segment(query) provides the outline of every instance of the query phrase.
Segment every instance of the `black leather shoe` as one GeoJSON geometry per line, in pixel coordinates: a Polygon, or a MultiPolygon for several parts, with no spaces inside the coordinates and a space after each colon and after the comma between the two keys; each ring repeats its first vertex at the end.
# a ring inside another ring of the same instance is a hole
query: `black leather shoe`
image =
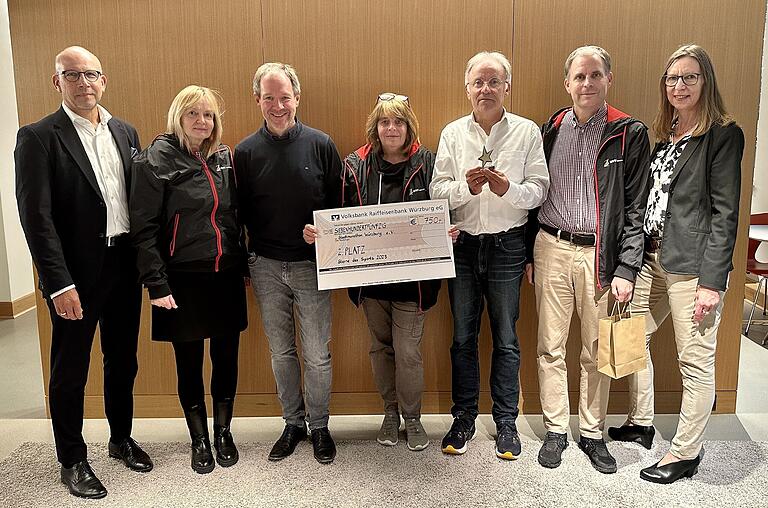
{"type": "Polygon", "coordinates": [[[589,458],[594,468],[601,473],[609,474],[617,472],[617,465],[615,460],[608,450],[606,445],[603,439],[594,439],[585,437],[581,437],[578,446],[589,458]]]}
{"type": "Polygon", "coordinates": [[[119,459],[129,468],[134,471],[143,472],[148,472],[152,470],[153,464],[149,456],[132,438],[129,437],[122,440],[118,443],[114,443],[110,440],[108,444],[109,456],[115,458],[119,459]]]}
{"type": "Polygon", "coordinates": [[[61,467],[61,481],[69,490],[70,494],[79,497],[93,499],[99,499],[107,496],[107,491],[103,485],[93,472],[87,460],[83,460],[75,464],[69,468],[61,467]]]}
{"type": "Polygon", "coordinates": [[[223,467],[229,467],[237,463],[239,459],[239,453],[234,443],[230,428],[233,412],[233,399],[225,399],[224,401],[214,402],[214,439],[213,446],[215,450],[215,457],[218,464],[223,467]]]}
{"type": "Polygon", "coordinates": [[[312,430],[311,437],[315,459],[322,464],[327,464],[332,463],[336,455],[336,447],[334,442],[327,427],[312,430]]]}
{"type": "Polygon", "coordinates": [[[214,469],[215,465],[210,443],[207,422],[207,416],[206,409],[204,404],[196,405],[184,410],[185,415],[191,439],[191,468],[196,472],[200,474],[205,474],[209,473],[214,469]]]}
{"type": "Polygon", "coordinates": [[[695,459],[685,460],[681,460],[677,462],[670,463],[663,466],[658,466],[658,462],[654,465],[641,470],[640,475],[641,479],[655,483],[666,484],[672,483],[681,478],[686,477],[690,478],[698,472],[698,466],[701,458],[697,456],[695,459]]]}
{"type": "Polygon", "coordinates": [[[280,437],[273,446],[268,457],[268,460],[273,461],[278,461],[287,457],[293,453],[298,443],[306,439],[307,435],[306,427],[304,425],[298,426],[290,424],[286,424],[283,432],[280,437]]]}
{"type": "Polygon", "coordinates": [[[608,434],[614,441],[635,442],[640,444],[647,449],[651,449],[655,432],[654,426],[626,425],[626,424],[619,427],[609,427],[608,434]]]}

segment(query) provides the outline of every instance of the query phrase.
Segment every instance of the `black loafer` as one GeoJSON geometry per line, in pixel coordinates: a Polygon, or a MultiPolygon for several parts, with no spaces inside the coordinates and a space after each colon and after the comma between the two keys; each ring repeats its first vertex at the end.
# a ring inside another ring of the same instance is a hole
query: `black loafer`
{"type": "Polygon", "coordinates": [[[120,460],[129,468],[134,471],[141,472],[148,472],[152,470],[153,464],[149,456],[132,438],[129,437],[122,440],[118,443],[114,443],[110,440],[108,444],[109,456],[120,460]]]}
{"type": "Polygon", "coordinates": [[[298,426],[290,424],[286,424],[283,433],[273,446],[268,457],[268,460],[273,461],[279,461],[291,455],[294,451],[298,443],[306,439],[307,435],[306,427],[304,425],[298,426]]]}
{"type": "Polygon", "coordinates": [[[327,464],[332,463],[336,455],[336,448],[333,440],[327,427],[326,427],[316,429],[311,431],[311,437],[315,459],[322,464],[327,464]]]}
{"type": "Polygon", "coordinates": [[[627,425],[623,425],[620,427],[609,427],[608,434],[614,441],[635,442],[640,444],[647,449],[651,449],[655,432],[654,426],[627,425]]]}
{"type": "Polygon", "coordinates": [[[701,458],[697,456],[695,459],[686,460],[682,460],[661,466],[658,465],[659,463],[641,470],[640,475],[641,479],[654,483],[667,484],[672,483],[683,477],[692,478],[698,471],[698,466],[701,458]]]}
{"type": "Polygon", "coordinates": [[[70,494],[79,497],[93,499],[99,499],[107,496],[107,491],[103,485],[93,472],[87,460],[83,460],[68,468],[62,466],[61,471],[61,481],[69,490],[70,494]]]}

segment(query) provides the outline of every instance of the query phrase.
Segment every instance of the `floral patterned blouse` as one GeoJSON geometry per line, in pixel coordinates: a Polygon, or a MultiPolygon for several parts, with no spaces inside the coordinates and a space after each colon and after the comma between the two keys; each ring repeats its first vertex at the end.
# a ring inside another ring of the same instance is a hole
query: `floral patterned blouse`
{"type": "Polygon", "coordinates": [[[644,222],[644,230],[647,235],[654,237],[662,237],[664,220],[666,213],[671,177],[678,160],[691,136],[687,134],[676,143],[671,140],[660,147],[650,167],[652,182],[649,194],[644,222]]]}

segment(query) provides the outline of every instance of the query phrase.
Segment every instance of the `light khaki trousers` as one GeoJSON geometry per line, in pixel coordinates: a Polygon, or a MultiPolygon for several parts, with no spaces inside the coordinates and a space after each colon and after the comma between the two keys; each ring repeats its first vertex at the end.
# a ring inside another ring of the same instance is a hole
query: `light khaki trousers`
{"type": "Polygon", "coordinates": [[[541,230],[536,237],[534,252],[534,276],[538,314],[538,334],[537,357],[540,397],[545,427],[549,432],[567,433],[570,413],[566,364],[566,346],[574,306],[581,321],[580,387],[579,408],[579,428],[581,436],[601,440],[607,408],[611,378],[597,371],[598,331],[598,319],[607,315],[609,288],[605,288],[600,295],[596,294],[595,273],[595,247],[576,246],[541,230]]]}
{"type": "MultiPolygon", "coordinates": [[[[652,335],[670,314],[672,318],[682,382],[682,399],[679,423],[669,451],[678,458],[688,460],[695,458],[701,450],[704,431],[712,411],[715,394],[715,359],[717,331],[721,317],[724,293],[720,293],[720,304],[697,326],[692,319],[694,311],[698,277],[690,275],[678,275],[666,272],[659,263],[658,254],[645,252],[642,270],[638,275],[631,307],[632,311],[646,313],[646,341],[649,346],[652,335]]],[[[628,376],[630,403],[628,421],[633,424],[649,426],[653,424],[654,410],[653,369],[650,352],[647,346],[647,370],[628,376]]]]}

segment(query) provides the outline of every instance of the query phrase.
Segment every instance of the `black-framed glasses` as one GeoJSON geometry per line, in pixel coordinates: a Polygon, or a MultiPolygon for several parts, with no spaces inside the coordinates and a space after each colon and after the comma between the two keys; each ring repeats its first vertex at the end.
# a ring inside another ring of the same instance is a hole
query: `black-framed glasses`
{"type": "Polygon", "coordinates": [[[697,84],[698,80],[701,75],[700,73],[688,73],[683,75],[668,75],[666,73],[663,77],[664,82],[667,87],[675,87],[681,78],[684,84],[690,86],[697,84]]]}
{"type": "Polygon", "coordinates": [[[385,102],[394,100],[403,102],[409,105],[409,100],[408,96],[387,92],[386,93],[382,93],[378,95],[377,102],[385,102]]]}
{"type": "Polygon", "coordinates": [[[62,71],[59,71],[58,74],[68,81],[73,83],[78,82],[82,74],[88,82],[93,82],[97,81],[102,74],[102,72],[97,70],[75,71],[76,70],[66,70],[62,71]]]}

